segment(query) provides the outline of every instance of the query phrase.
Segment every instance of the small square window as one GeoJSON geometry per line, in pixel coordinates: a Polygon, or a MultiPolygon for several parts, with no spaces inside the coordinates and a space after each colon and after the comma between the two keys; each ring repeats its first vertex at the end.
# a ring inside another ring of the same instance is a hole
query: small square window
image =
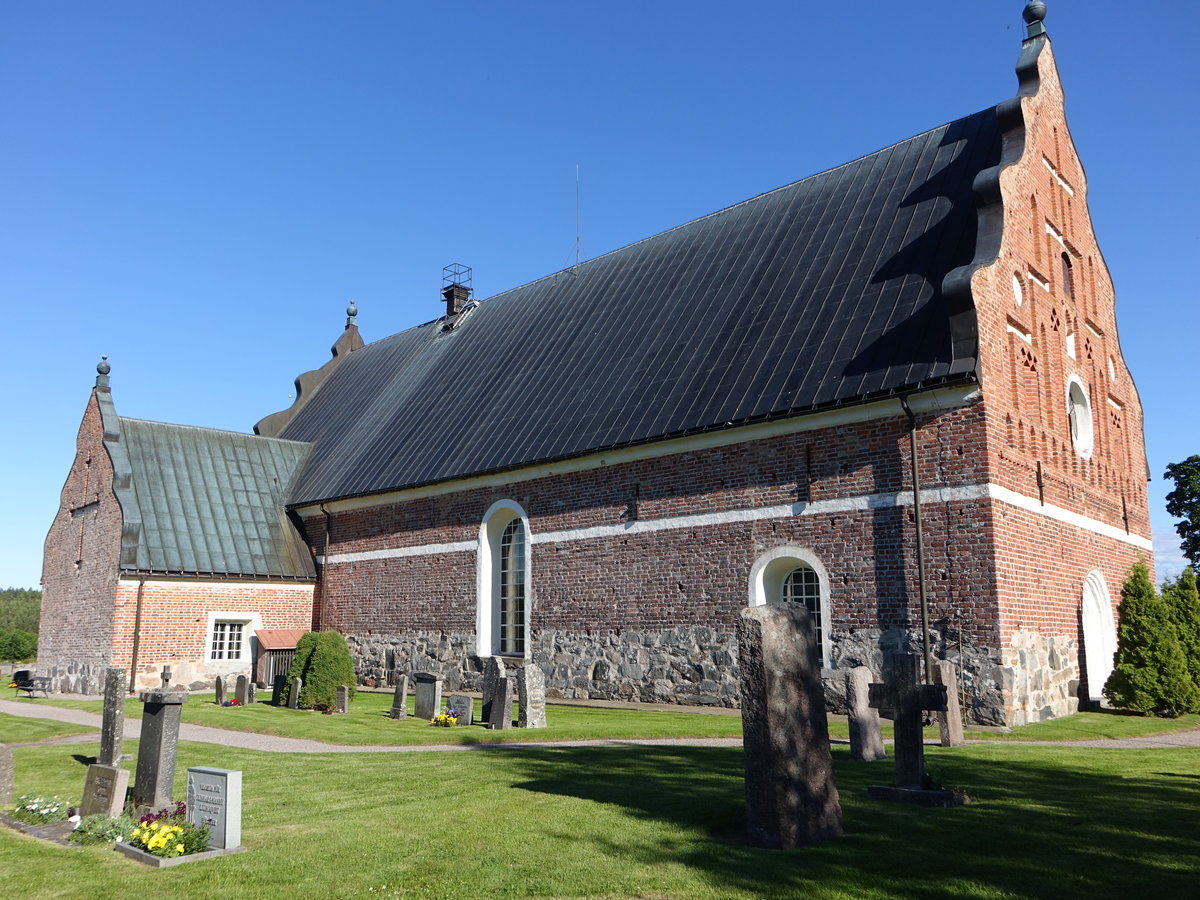
{"type": "Polygon", "coordinates": [[[214,623],[212,637],[210,658],[214,660],[238,660],[242,659],[243,631],[244,623],[219,621],[214,623]]]}

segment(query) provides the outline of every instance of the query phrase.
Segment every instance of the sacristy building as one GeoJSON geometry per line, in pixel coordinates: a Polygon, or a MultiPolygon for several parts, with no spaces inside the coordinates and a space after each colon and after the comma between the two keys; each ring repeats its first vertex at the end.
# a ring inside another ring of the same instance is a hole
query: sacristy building
{"type": "Polygon", "coordinates": [[[477,302],[459,279],[446,286],[444,316],[365,345],[353,309],[329,363],[299,378],[296,403],[242,435],[121,418],[103,370],[81,424],[78,452],[46,547],[40,669],[70,688],[95,686],[104,665],[131,666],[146,685],[165,662],[198,687],[222,672],[257,671],[278,633],[313,626],[345,633],[361,679],[390,683],[393,670],[440,670],[450,688],[473,688],[488,655],[543,667],[550,695],[728,705],[737,703],[736,621],[743,606],[783,601],[809,605],[827,673],[864,663],[878,670],[887,650],[921,650],[924,591],[933,655],[960,663],[967,710],[976,721],[1013,724],[1067,713],[1099,691],[1113,661],[1115,596],[1131,563],[1151,551],[1141,407],[1117,340],[1113,287],[1091,227],[1085,177],[1063,115],[1063,95],[1039,2],[1028,5],[1016,97],[855,160],[508,292],[477,302]]]}

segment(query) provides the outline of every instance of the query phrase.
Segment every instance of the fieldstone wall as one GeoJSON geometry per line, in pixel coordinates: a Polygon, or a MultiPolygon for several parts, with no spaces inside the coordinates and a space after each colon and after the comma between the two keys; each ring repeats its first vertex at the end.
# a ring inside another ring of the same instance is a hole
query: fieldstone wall
{"type": "MultiPolygon", "coordinates": [[[[85,663],[70,663],[63,665],[33,665],[26,668],[32,668],[37,676],[49,677],[51,680],[50,693],[68,693],[93,695],[102,693],[106,667],[99,664],[85,663]]],[[[16,669],[23,668],[17,664],[16,669]]]]}
{"type": "Polygon", "coordinates": [[[1008,725],[1022,725],[1072,714],[1078,711],[1079,672],[1077,643],[1074,638],[1061,635],[1049,635],[1026,629],[1019,629],[1013,633],[1009,645],[1003,649],[1001,674],[1004,702],[1009,711],[1008,725]]]}
{"type": "MultiPolygon", "coordinates": [[[[594,699],[736,708],[739,704],[739,670],[735,632],[703,626],[680,626],[659,631],[627,631],[603,634],[543,630],[532,638],[532,660],[543,670],[547,698],[594,699]]],[[[474,635],[429,632],[412,635],[346,635],[360,683],[392,684],[392,672],[435,672],[443,678],[445,691],[479,690],[484,661],[475,654],[474,635]]],[[[961,672],[965,718],[990,725],[1012,724],[1004,709],[1007,696],[1001,692],[1003,669],[1000,660],[986,650],[962,646],[939,631],[931,633],[935,658],[952,660],[961,672]]],[[[844,669],[862,664],[880,674],[885,653],[893,651],[921,652],[920,632],[902,629],[862,629],[832,635],[831,653],[833,668],[822,671],[829,711],[845,713],[844,669]]]]}

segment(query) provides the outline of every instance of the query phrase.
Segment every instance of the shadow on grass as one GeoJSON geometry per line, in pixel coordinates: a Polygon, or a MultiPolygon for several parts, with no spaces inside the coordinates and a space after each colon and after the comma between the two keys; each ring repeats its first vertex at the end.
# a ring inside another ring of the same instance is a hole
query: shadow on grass
{"type": "MultiPolygon", "coordinates": [[[[671,838],[647,842],[611,834],[561,834],[564,843],[590,840],[605,854],[650,865],[672,862],[702,871],[717,890],[743,891],[763,897],[826,896],[934,897],[954,896],[1137,897],[1153,884],[1155,893],[1190,895],[1200,874],[1200,785],[1167,779],[1149,769],[1162,767],[1162,756],[1150,751],[1123,751],[1088,757],[1089,751],[1053,749],[977,753],[958,751],[931,753],[930,765],[945,784],[968,789],[973,805],[953,810],[927,810],[872,801],[864,794],[869,783],[891,783],[892,762],[862,763],[849,760],[847,751],[834,748],[835,771],[844,811],[846,837],[819,846],[784,852],[759,850],[744,844],[743,754],[734,748],[629,748],[530,749],[511,756],[517,789],[569,796],[625,808],[631,817],[669,822],[671,838]]],[[[1182,765],[1200,764],[1200,753],[1184,751],[1182,765]]]]}
{"type": "Polygon", "coordinates": [[[87,756],[80,754],[72,754],[72,759],[84,766],[89,766],[98,762],[98,757],[94,756],[87,756]]]}

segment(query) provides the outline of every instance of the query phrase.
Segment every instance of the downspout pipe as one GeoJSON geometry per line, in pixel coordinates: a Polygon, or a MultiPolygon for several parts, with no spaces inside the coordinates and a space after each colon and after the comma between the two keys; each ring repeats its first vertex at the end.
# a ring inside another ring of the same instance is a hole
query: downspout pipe
{"type": "Polygon", "coordinates": [[[131,656],[130,674],[128,690],[130,694],[134,693],[136,688],[136,678],[139,649],[143,606],[144,588],[146,579],[144,577],[139,579],[135,610],[135,618],[131,656]]]}
{"type": "Polygon", "coordinates": [[[911,408],[906,397],[900,395],[899,400],[909,421],[910,454],[916,539],[918,580],[921,612],[925,683],[933,683],[926,570],[924,549],[921,495],[917,438],[918,425],[915,414],[911,408]]]}

